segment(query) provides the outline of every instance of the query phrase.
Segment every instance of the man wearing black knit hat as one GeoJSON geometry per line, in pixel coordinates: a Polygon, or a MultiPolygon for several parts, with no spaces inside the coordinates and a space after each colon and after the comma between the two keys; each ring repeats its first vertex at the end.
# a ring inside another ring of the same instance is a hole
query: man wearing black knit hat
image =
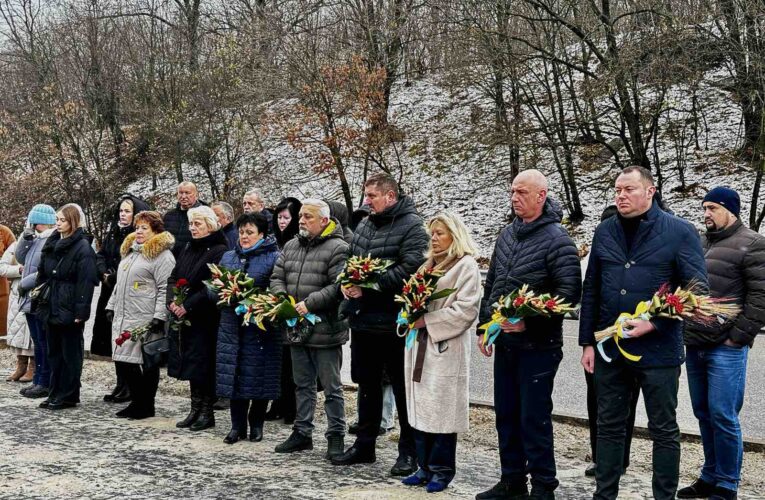
{"type": "Polygon", "coordinates": [[[677,498],[708,498],[718,500],[736,499],[743,456],[743,444],[738,415],[743,403],[748,352],[756,336],[765,324],[765,237],[743,226],[740,220],[740,200],[737,192],[727,187],[718,187],[711,190],[703,199],[704,221],[707,231],[702,240],[712,296],[733,298],[743,311],[736,317],[710,325],[688,324],[685,333],[685,343],[687,347],[687,371],[692,405],[699,424],[705,458],[700,478],[691,485],[678,491],[677,498]]]}

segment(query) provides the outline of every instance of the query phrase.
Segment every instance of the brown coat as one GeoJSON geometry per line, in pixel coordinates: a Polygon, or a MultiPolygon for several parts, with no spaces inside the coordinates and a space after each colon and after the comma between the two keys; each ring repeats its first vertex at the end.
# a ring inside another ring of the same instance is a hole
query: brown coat
{"type": "MultiPolygon", "coordinates": [[[[7,279],[3,277],[4,278],[0,278],[0,336],[5,336],[7,333],[8,302],[9,298],[9,285],[7,279]]],[[[0,225],[0,255],[1,257],[16,239],[10,229],[4,225],[0,225]]]]}

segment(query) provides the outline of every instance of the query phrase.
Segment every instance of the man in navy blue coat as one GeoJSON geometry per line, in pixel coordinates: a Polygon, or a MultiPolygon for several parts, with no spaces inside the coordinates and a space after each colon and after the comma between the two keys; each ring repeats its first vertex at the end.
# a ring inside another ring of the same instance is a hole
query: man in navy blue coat
{"type": "MultiPolygon", "coordinates": [[[[502,478],[494,487],[476,496],[478,500],[523,498],[554,499],[554,489],[558,486],[554,456],[552,419],[552,394],[555,374],[562,359],[562,316],[530,317],[515,324],[504,322],[495,345],[485,347],[479,334],[477,347],[488,357],[496,350],[494,366],[494,399],[502,478]],[[528,474],[531,478],[532,490],[529,498],[527,483],[528,474]]],[[[496,243],[486,280],[480,315],[482,324],[492,318],[492,305],[503,295],[509,294],[527,284],[535,293],[550,293],[573,305],[579,302],[581,291],[581,270],[576,246],[561,225],[562,211],[558,203],[547,197],[548,187],[546,178],[538,170],[526,170],[517,175],[512,184],[512,204],[516,219],[502,231],[496,243]]]]}
{"type": "Polygon", "coordinates": [[[662,210],[654,198],[656,190],[652,176],[646,168],[633,166],[623,170],[616,180],[616,204],[619,213],[602,222],[595,231],[584,286],[580,316],[579,344],[583,346],[582,364],[587,372],[594,373],[598,407],[597,466],[595,499],[615,499],[618,495],[619,480],[623,470],[623,452],[629,408],[628,402],[629,379],[635,377],[640,385],[649,422],[648,429],[653,442],[653,497],[659,500],[674,499],[678,483],[680,452],[680,434],[676,419],[676,412],[680,367],[684,361],[683,322],[666,318],[627,321],[630,336],[619,343],[628,354],[642,357],[638,362],[623,357],[611,339],[604,342],[603,356],[595,353],[595,332],[613,325],[621,313],[632,313],[639,302],[648,300],[664,284],[686,287],[695,282],[706,289],[707,283],[706,268],[699,235],[691,224],[662,210]]]}

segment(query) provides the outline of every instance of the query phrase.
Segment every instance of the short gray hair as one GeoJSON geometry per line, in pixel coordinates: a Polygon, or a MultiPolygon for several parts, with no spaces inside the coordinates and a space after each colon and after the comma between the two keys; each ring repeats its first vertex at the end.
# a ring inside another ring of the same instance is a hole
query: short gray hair
{"type": "Polygon", "coordinates": [[[329,218],[331,216],[330,207],[325,201],[318,199],[309,198],[301,201],[303,208],[307,207],[312,207],[317,210],[320,216],[329,218]]]}
{"type": "Polygon", "coordinates": [[[252,188],[245,192],[244,196],[242,197],[252,196],[262,203],[265,203],[265,201],[262,194],[262,191],[256,188],[252,188]]]}
{"type": "Polygon", "coordinates": [[[205,221],[212,232],[217,231],[221,228],[216,215],[212,208],[203,205],[198,207],[192,208],[188,210],[187,215],[189,222],[195,219],[200,219],[205,221]]]}
{"type": "Polygon", "coordinates": [[[234,210],[232,206],[228,203],[224,201],[215,201],[210,207],[220,207],[222,210],[226,218],[230,221],[234,221],[234,210]]]}

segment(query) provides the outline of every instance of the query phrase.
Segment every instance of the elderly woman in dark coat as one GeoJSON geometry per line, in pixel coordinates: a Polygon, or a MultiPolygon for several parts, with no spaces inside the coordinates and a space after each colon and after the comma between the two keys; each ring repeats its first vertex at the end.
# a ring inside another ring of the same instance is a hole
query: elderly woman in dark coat
{"type": "MultiPolygon", "coordinates": [[[[248,422],[250,429],[249,440],[262,441],[266,406],[269,399],[279,399],[282,350],[281,332],[273,328],[264,332],[255,325],[243,325],[242,320],[235,312],[236,304],[222,309],[217,345],[217,396],[230,398],[232,429],[224,439],[225,443],[232,444],[247,437],[248,422]]],[[[262,214],[255,212],[240,216],[236,223],[239,235],[239,241],[235,249],[225,253],[219,264],[229,269],[243,270],[253,280],[255,286],[264,290],[268,287],[273,268],[279,254],[278,246],[274,237],[268,234],[269,222],[262,214]]]]}
{"type": "MultiPolygon", "coordinates": [[[[125,194],[120,197],[114,207],[108,231],[96,256],[96,264],[101,287],[94,320],[92,341],[90,348],[91,353],[102,356],[112,356],[112,327],[111,314],[107,312],[106,306],[112,294],[116,282],[117,268],[121,258],[120,248],[127,235],[135,230],[134,217],[140,212],[150,210],[149,204],[131,194],[125,194]]],[[[124,402],[130,400],[130,394],[121,365],[115,363],[116,384],[112,392],[102,398],[107,402],[124,402]]]]}
{"type": "MultiPolygon", "coordinates": [[[[281,397],[272,401],[271,406],[266,415],[266,420],[276,420],[283,419],[285,424],[291,424],[294,420],[296,412],[295,391],[295,385],[292,373],[292,366],[290,350],[288,348],[283,350],[281,369],[281,397]]],[[[302,204],[297,198],[287,197],[282,200],[274,210],[273,231],[279,249],[283,248],[285,244],[297,235],[299,228],[299,214],[302,204]]],[[[288,345],[285,337],[283,345],[288,345]]]]}
{"type": "Polygon", "coordinates": [[[213,406],[216,399],[215,388],[215,356],[219,314],[215,300],[208,295],[204,281],[209,279],[212,274],[207,264],[217,264],[228,249],[226,237],[221,231],[214,211],[205,205],[187,210],[192,240],[180,249],[175,267],[168,282],[168,294],[167,301],[169,310],[179,322],[188,323],[171,326],[169,333],[170,350],[168,364],[168,376],[190,381],[191,399],[191,408],[188,416],[175,425],[180,428],[189,428],[196,431],[215,426],[213,406]],[[180,304],[175,303],[174,290],[181,282],[186,290],[185,300],[180,304]]]}

